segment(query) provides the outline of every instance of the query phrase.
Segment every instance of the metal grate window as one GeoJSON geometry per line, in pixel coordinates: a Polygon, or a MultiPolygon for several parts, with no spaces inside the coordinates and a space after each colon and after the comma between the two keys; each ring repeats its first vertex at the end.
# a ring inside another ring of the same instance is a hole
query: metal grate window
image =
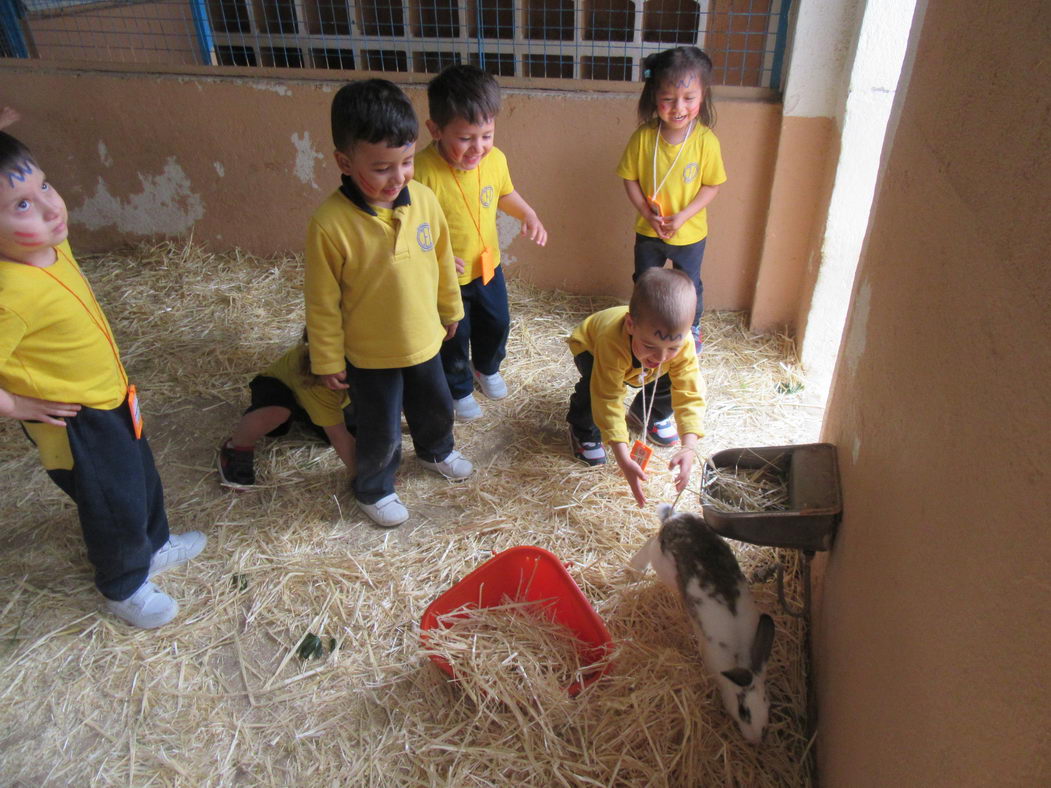
{"type": "Polygon", "coordinates": [[[192,64],[435,73],[450,63],[474,63],[496,75],[622,81],[639,79],[643,57],[676,45],[695,44],[709,52],[716,67],[715,84],[779,88],[790,0],[174,0],[94,2],[90,0],[0,0],[4,34],[0,39],[0,56],[60,60],[192,64]]]}

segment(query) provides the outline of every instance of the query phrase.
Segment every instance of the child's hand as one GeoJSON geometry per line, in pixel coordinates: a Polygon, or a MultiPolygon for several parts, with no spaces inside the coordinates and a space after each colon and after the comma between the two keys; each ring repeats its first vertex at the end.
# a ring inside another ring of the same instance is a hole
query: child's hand
{"type": "Polygon", "coordinates": [[[4,106],[0,111],[0,129],[3,129],[17,122],[21,117],[19,113],[13,107],[4,106]]]}
{"type": "Polygon", "coordinates": [[[652,211],[648,202],[645,207],[645,211],[642,215],[644,219],[648,222],[660,238],[664,239],[663,219],[659,214],[652,211]]]}
{"type": "Polygon", "coordinates": [[[674,455],[669,463],[668,468],[673,471],[678,469],[678,474],[676,478],[675,487],[677,492],[682,492],[685,488],[689,480],[691,474],[694,457],[694,452],[692,448],[682,448],[674,455]]]}
{"type": "Polygon", "coordinates": [[[640,466],[631,458],[627,444],[618,442],[612,444],[614,456],[640,509],[645,505],[646,499],[642,489],[642,483],[649,479],[640,466]]]}
{"type": "Polygon", "coordinates": [[[535,212],[531,212],[522,220],[522,229],[521,234],[534,241],[541,246],[545,246],[548,235],[546,230],[538,218],[535,212]]]}
{"type": "Polygon", "coordinates": [[[663,233],[662,237],[666,240],[674,236],[677,231],[681,228],[690,217],[681,212],[665,217],[660,221],[663,229],[663,233]]]}
{"type": "Polygon", "coordinates": [[[463,274],[466,268],[466,264],[464,260],[458,257],[454,257],[456,272],[457,270],[457,274],[463,274]]]}
{"type": "Polygon", "coordinates": [[[318,376],[321,383],[328,389],[335,391],[345,390],[349,388],[349,385],[345,383],[346,377],[346,371],[318,376]]]}
{"type": "Polygon", "coordinates": [[[457,329],[459,320],[456,322],[452,323],[445,326],[446,334],[443,341],[447,341],[455,336],[457,329]]]}
{"type": "Polygon", "coordinates": [[[62,427],[68,426],[62,419],[74,417],[82,407],[78,404],[49,401],[15,394],[0,390],[0,415],[20,420],[35,421],[62,427]]]}

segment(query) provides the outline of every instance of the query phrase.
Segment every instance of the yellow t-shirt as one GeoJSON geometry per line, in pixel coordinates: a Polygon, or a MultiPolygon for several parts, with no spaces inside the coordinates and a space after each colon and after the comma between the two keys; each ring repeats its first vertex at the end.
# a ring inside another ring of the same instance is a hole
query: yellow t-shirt
{"type": "Polygon", "coordinates": [[[499,198],[514,192],[505,155],[497,147],[493,147],[474,170],[453,169],[442,157],[434,142],[417,154],[415,161],[415,179],[432,189],[437,197],[448,221],[454,255],[466,261],[465,272],[458,277],[459,285],[465,285],[482,275],[480,258],[482,250],[487,247],[493,255],[494,268],[500,264],[500,250],[496,219],[499,198]]]}
{"type": "MultiPolygon", "coordinates": [[[[628,385],[638,386],[641,374],[645,385],[652,386],[657,370],[646,370],[634,359],[631,349],[631,337],[626,328],[627,306],[617,306],[592,314],[576,327],[567,341],[574,356],[586,350],[594,356],[594,362],[590,383],[592,418],[601,433],[603,442],[627,442],[629,437],[625,419],[624,400],[628,385]]],[[[670,375],[672,406],[679,434],[692,433],[703,437],[706,385],[700,373],[693,342],[688,339],[666,367],[662,366],[659,372],[670,375]]]]}
{"type": "Polygon", "coordinates": [[[125,400],[127,380],[109,324],[90,287],[73,257],[67,241],[56,247],[57,259],[50,267],[42,268],[0,259],[0,388],[22,396],[77,404],[104,410],[117,408],[125,400]]]}
{"type": "Polygon", "coordinates": [[[433,193],[424,185],[411,181],[396,201],[390,222],[379,217],[358,197],[353,201],[342,191],[336,191],[317,209],[308,226],[304,288],[312,372],[320,376],[344,371],[346,358],[357,368],[386,369],[413,366],[433,358],[439,351],[446,332],[444,327],[463,318],[463,310],[446,219],[433,193]]]}
{"type": "MultiPolygon", "coordinates": [[[[75,261],[68,243],[64,242],[56,248],[56,262],[44,269],[0,258],[0,387],[14,394],[53,401],[73,403],[101,410],[111,410],[122,405],[127,393],[127,379],[110,326],[89,285],[75,261]]],[[[72,469],[73,463],[66,428],[42,423],[22,422],[37,447],[42,465],[47,469],[72,469]]]]}
{"type": "Polygon", "coordinates": [[[307,413],[311,421],[319,427],[333,426],[344,422],[343,409],[350,401],[346,391],[333,391],[322,385],[308,381],[302,373],[302,360],[307,351],[306,344],[300,343],[289,350],[273,363],[261,374],[281,381],[291,390],[297,402],[307,413]]]}
{"type": "MultiPolygon", "coordinates": [[[[679,153],[679,145],[670,145],[661,137],[656,159],[656,180],[654,180],[654,146],[657,142],[657,120],[639,126],[631,137],[617,168],[617,175],[625,180],[637,181],[644,195],[650,198],[656,185],[660,187],[657,197],[664,215],[671,215],[685,208],[694,198],[702,186],[716,186],[725,182],[727,178],[722,160],[720,143],[711,129],[697,122],[679,153]]],[[[708,236],[707,207],[689,219],[667,243],[674,245],[688,245],[704,239],[708,236]]],[[[646,220],[637,215],[635,227],[637,233],[650,237],[659,237],[646,220]]]]}

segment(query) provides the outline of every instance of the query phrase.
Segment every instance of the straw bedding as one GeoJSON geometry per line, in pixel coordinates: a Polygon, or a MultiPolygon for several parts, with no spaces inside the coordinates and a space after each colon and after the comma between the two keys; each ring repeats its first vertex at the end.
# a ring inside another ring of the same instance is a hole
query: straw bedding
{"type": "MultiPolygon", "coordinates": [[[[655,504],[675,498],[663,448],[651,459],[647,509],[637,509],[614,464],[590,470],[567,455],[564,413],[575,373],[563,339],[578,320],[607,301],[537,291],[514,279],[510,286],[514,324],[505,371],[512,395],[499,403],[481,400],[485,418],[456,428],[457,445],[479,468],[470,480],[454,485],[421,469],[407,441],[397,484],[413,518],[395,531],[376,528],[355,511],[339,458],[301,432],[260,446],[256,456],[261,488],[238,494],[219,488],[213,468],[215,447],[231,430],[246,402],[247,380],[295,341],[302,327],[300,260],[207,252],[194,245],[160,245],[81,261],[112,321],[132,378],[138,384],[174,531],[202,529],[210,539],[203,556],[158,578],[182,607],[176,622],[155,632],[134,631],[100,612],[73,507],[46,477],[15,424],[0,424],[0,778],[14,785],[531,785],[806,785],[804,624],[780,613],[771,582],[753,585],[759,606],[775,615],[778,631],[768,679],[773,710],[765,742],[756,748],[745,744],[714,692],[677,599],[652,576],[629,571],[626,561],[657,526],[655,504]],[[512,705],[483,702],[448,681],[424,655],[417,625],[427,603],[495,552],[520,544],[540,545],[563,559],[617,642],[616,669],[571,701],[556,693],[512,705]],[[324,653],[306,660],[296,654],[307,632],[320,637],[324,653]]],[[[751,337],[738,314],[712,314],[705,317],[706,343],[702,365],[709,387],[708,435],[699,444],[702,457],[720,448],[813,441],[820,412],[804,403],[790,343],[782,337],[751,337]]],[[[796,554],[733,544],[747,576],[764,577],[779,559],[788,568],[790,601],[800,604],[796,554]]],[[[701,459],[679,508],[697,509],[701,459]]]]}

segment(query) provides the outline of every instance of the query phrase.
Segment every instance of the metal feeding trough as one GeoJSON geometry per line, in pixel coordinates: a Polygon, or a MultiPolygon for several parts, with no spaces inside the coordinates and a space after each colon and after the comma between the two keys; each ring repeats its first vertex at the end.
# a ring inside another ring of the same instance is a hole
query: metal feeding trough
{"type": "Polygon", "coordinates": [[[702,507],[704,520],[717,533],[725,537],[765,546],[800,549],[809,552],[830,550],[841,514],[842,506],[835,445],[826,443],[728,449],[715,453],[705,466],[702,478],[702,507]],[[787,501],[783,508],[760,511],[728,511],[703,501],[720,469],[735,471],[764,471],[781,479],[787,489],[787,501]]]}

